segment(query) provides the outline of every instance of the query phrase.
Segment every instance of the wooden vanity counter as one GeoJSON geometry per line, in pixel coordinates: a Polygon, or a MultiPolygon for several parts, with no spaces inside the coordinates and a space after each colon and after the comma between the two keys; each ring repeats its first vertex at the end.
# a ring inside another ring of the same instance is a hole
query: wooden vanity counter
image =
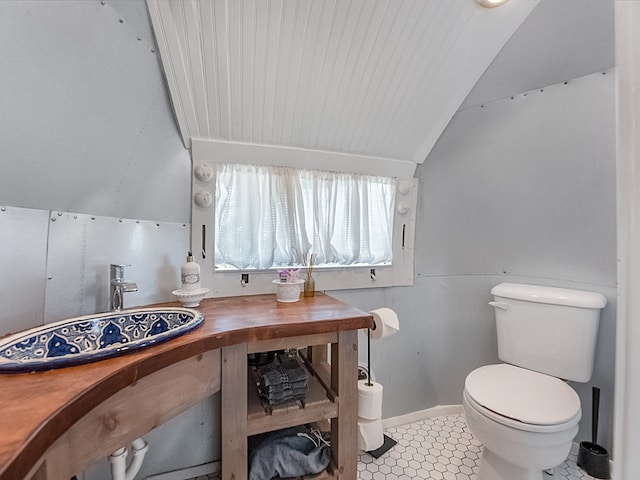
{"type": "MultiPolygon", "coordinates": [[[[342,423],[335,421],[336,442],[334,455],[349,442],[355,443],[356,401],[357,329],[373,327],[372,316],[324,294],[316,293],[315,297],[305,297],[294,303],[278,303],[274,294],[206,299],[196,308],[206,316],[203,325],[195,330],[168,342],[107,360],[40,373],[0,374],[0,480],[40,479],[65,480],[119,448],[221,389],[222,393],[222,454],[223,478],[246,476],[246,436],[236,437],[247,430],[246,405],[246,353],[322,343],[327,338],[332,345],[331,384],[336,393],[350,402],[335,402],[342,423]],[[65,478],[70,463],[77,469],[65,478]]],[[[346,478],[355,477],[355,445],[350,445],[346,478]]],[[[180,306],[174,302],[152,306],[180,306]]],[[[340,477],[343,472],[339,469],[334,475],[340,477]]]]}

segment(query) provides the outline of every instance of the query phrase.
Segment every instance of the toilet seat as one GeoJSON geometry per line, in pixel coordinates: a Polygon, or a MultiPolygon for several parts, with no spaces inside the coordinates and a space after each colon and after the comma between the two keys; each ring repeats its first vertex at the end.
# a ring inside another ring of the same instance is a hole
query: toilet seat
{"type": "Polygon", "coordinates": [[[576,392],[560,379],[508,364],[499,364],[480,367],[469,374],[465,381],[465,400],[474,408],[484,415],[500,423],[515,428],[535,432],[551,432],[565,429],[577,424],[581,416],[580,400],[576,392]]]}

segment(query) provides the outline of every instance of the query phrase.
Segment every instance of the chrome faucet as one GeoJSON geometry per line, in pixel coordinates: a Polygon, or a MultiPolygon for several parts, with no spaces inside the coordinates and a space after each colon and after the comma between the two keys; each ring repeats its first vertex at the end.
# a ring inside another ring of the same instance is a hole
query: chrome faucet
{"type": "Polygon", "coordinates": [[[124,280],[124,267],[128,266],[130,265],[124,265],[110,264],[110,311],[121,311],[124,307],[123,297],[125,293],[138,291],[137,283],[124,280]]]}

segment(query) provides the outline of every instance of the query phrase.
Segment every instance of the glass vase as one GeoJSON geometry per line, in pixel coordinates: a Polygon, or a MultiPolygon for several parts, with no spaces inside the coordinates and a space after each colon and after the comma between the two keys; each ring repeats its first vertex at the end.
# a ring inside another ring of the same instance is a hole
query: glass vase
{"type": "Polygon", "coordinates": [[[315,295],[315,282],[314,278],[310,275],[307,275],[307,276],[304,283],[304,297],[314,297],[315,295]]]}

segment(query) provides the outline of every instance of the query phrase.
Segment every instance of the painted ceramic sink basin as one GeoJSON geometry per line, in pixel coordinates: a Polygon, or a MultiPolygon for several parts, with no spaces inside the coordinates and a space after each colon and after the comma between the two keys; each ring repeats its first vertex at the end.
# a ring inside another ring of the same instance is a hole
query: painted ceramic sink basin
{"type": "Polygon", "coordinates": [[[124,354],[170,340],[196,328],[202,324],[204,317],[199,311],[187,308],[169,307],[165,308],[141,308],[76,317],[44,325],[11,335],[0,340],[0,373],[48,370],[91,362],[124,354]]]}

